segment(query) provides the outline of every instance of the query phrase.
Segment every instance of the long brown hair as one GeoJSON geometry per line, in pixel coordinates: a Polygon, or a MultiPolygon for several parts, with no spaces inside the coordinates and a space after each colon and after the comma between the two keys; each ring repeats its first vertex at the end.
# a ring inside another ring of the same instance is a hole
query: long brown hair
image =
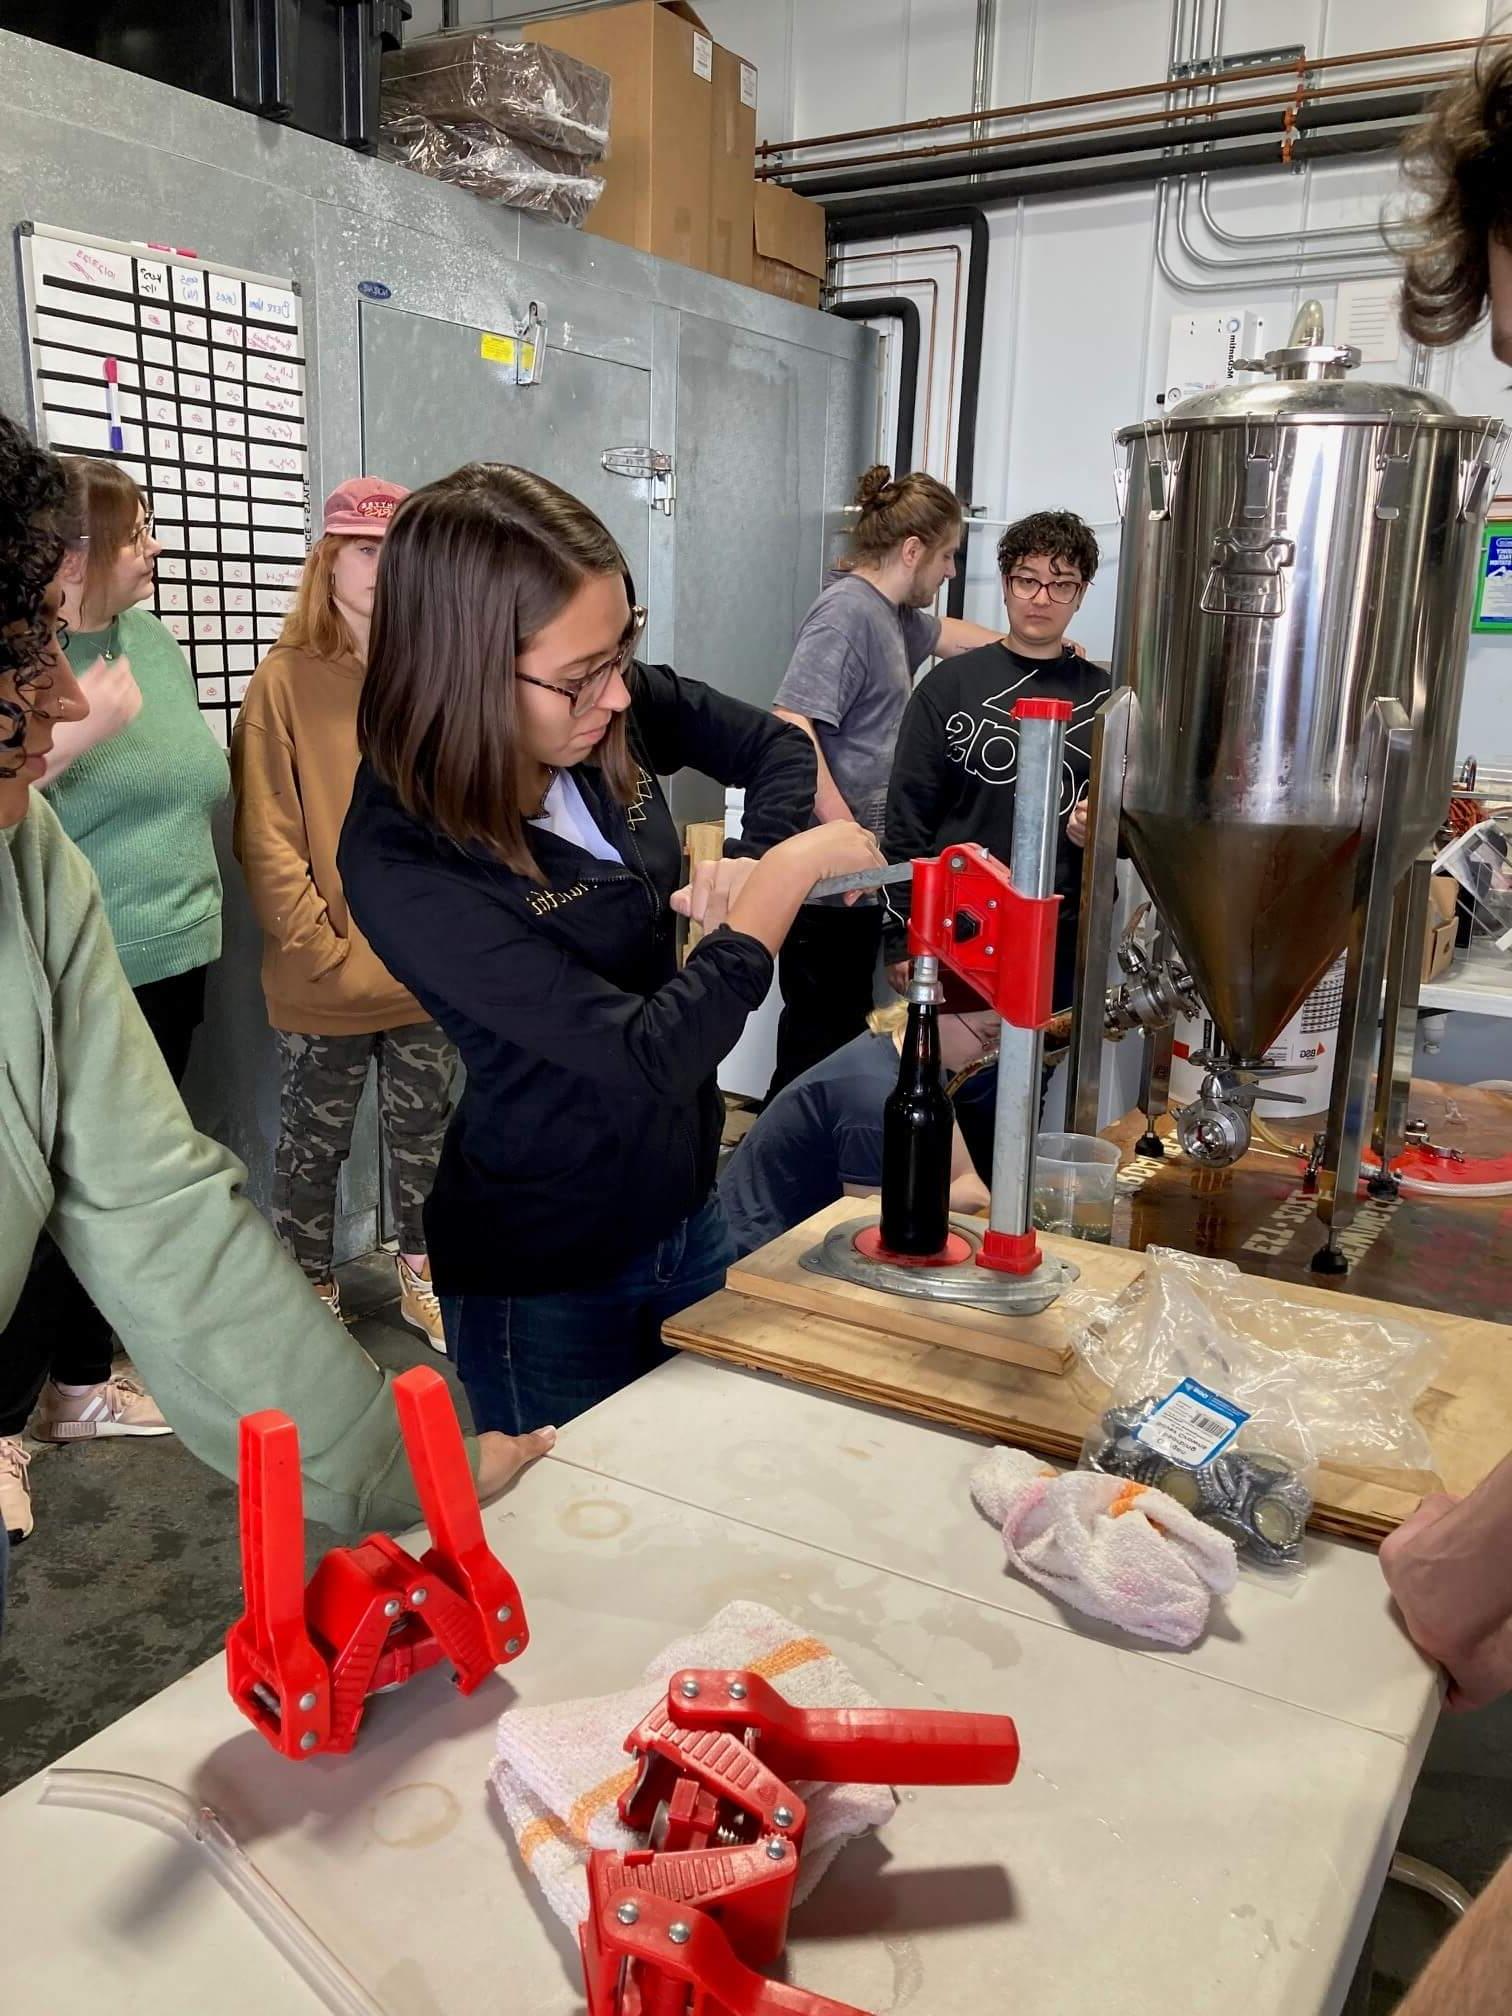
{"type": "Polygon", "coordinates": [[[1468,334],[1486,311],[1490,283],[1489,240],[1512,246],[1512,44],[1481,46],[1471,72],[1439,95],[1426,122],[1408,136],[1403,149],[1403,172],[1427,202],[1392,233],[1405,255],[1401,318],[1409,336],[1431,346],[1451,343],[1468,334]]]}
{"type": "Polygon", "coordinates": [[[147,508],[143,494],[133,479],[116,464],[100,457],[80,456],[62,458],[78,503],[82,531],[88,538],[88,552],[80,602],[81,610],[105,598],[120,553],[132,537],[138,514],[147,508]]]}
{"type": "MultiPolygon", "coordinates": [[[[627,573],[625,559],[610,533],[586,506],[543,476],[505,464],[473,463],[409,495],[390,520],[378,571],[366,677],[359,708],[358,734],[361,753],[409,813],[460,845],[482,845],[510,869],[537,882],[544,879],[529,850],[516,770],[518,739],[517,657],[588,577],[627,573]]],[[[607,784],[622,804],[631,801],[637,771],[623,714],[616,715],[596,755],[607,784]]]]}
{"type": "Polygon", "coordinates": [[[287,613],[278,638],[278,645],[303,650],[321,658],[334,659],[357,656],[357,644],[334,599],[334,563],[340,546],[348,535],[323,535],[308,553],[294,600],[287,613]]]}
{"type": "Polygon", "coordinates": [[[909,537],[917,538],[932,551],[959,534],[964,514],[960,500],[943,482],[920,470],[894,480],[887,466],[878,464],[862,473],[854,498],[860,512],[850,533],[848,564],[852,567],[884,563],[909,537]]]}

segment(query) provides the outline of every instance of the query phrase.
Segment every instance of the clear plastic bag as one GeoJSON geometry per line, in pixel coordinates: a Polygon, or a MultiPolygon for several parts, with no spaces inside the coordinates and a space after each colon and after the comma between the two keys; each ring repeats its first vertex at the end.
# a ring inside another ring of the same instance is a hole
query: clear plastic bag
{"type": "Polygon", "coordinates": [[[587,161],[600,160],[609,150],[611,82],[605,72],[540,43],[510,43],[485,33],[427,37],[385,55],[382,65],[381,98],[383,120],[417,114],[441,121],[485,121],[509,136],[587,161]]]}
{"type": "Polygon", "coordinates": [[[1099,1305],[1081,1297],[1079,1355],[1109,1395],[1083,1441],[1081,1465],[1161,1488],[1234,1539],[1243,1559],[1276,1569],[1297,1569],[1319,1463],[1388,1477],[1408,1488],[1430,1489],[1435,1481],[1431,1446],[1412,1410],[1439,1367],[1442,1347],[1411,1324],[1388,1321],[1342,1300],[1325,1308],[1292,1300],[1274,1285],[1245,1276],[1231,1263],[1152,1247],[1141,1275],[1118,1296],[1099,1305]]]}
{"type": "Polygon", "coordinates": [[[542,214],[574,227],[581,227],[603,189],[603,179],[584,172],[582,163],[573,157],[512,138],[484,120],[451,121],[411,113],[385,120],[380,129],[379,152],[385,158],[503,205],[542,214]]]}

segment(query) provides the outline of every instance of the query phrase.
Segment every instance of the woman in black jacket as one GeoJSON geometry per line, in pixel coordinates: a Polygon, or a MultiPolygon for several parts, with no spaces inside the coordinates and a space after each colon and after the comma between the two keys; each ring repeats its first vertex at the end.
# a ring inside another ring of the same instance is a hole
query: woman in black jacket
{"type": "Polygon", "coordinates": [[[800,833],[812,810],[816,767],[808,738],[765,713],[633,657],[645,613],[631,607],[625,562],[610,534],[584,505],[538,475],[477,463],[410,495],[392,520],[382,555],[358,732],[363,758],[338,863],[352,913],[380,959],[457,1043],[468,1071],[425,1218],[448,1343],[481,1429],[565,1421],[662,1361],[661,1322],[721,1284],[732,1248],[713,1188],[723,1113],[714,1074],[770,985],[775,954],[814,881],[880,863],[871,836],[842,822],[800,833]],[[746,790],[745,838],[682,892],[682,846],[657,779],[687,766],[746,790]],[[682,971],[677,969],[673,907],[698,918],[706,932],[682,971]]]}

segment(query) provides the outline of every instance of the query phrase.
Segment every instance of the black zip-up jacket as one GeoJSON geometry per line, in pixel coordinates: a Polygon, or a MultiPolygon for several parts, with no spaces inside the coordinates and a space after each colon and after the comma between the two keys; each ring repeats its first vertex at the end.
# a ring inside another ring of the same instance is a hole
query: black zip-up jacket
{"type": "Polygon", "coordinates": [[[337,857],[349,909],[380,960],[455,1041],[467,1069],[467,1084],[445,1140],[425,1222],[434,1282],[440,1294],[515,1295],[584,1287],[612,1275],[704,1205],[713,1188],[723,1118],[714,1072],[770,986],[774,961],[760,942],[723,926],[702,939],[680,972],[669,896],[685,880],[682,844],[657,779],[687,767],[746,790],[744,838],[726,851],[755,857],[808,824],[817,779],[812,744],[801,731],[659,665],[634,667],[629,742],[641,772],[633,804],[618,805],[592,763],[571,772],[593,818],[625,862],[599,861],[551,831],[531,829],[530,848],[546,879],[538,885],[475,848],[463,849],[413,818],[363,763],[337,857]]]}
{"type": "MultiPolygon", "coordinates": [[[[1057,933],[1055,1007],[1071,1006],[1083,853],[1065,834],[1066,819],[1088,790],[1092,730],[1096,715],[1110,688],[1110,671],[1066,649],[1057,660],[1031,660],[996,642],[940,663],[916,686],[900,728],[887,800],[883,851],[892,862],[933,855],[952,843],[979,842],[1008,866],[1011,850],[1018,730],[1010,715],[1017,700],[1028,697],[1070,700],[1075,708],[1065,736],[1054,888],[1062,899],[1057,933]]],[[[884,933],[884,958],[890,963],[906,957],[906,929],[890,915],[884,933]]],[[[908,891],[890,893],[892,910],[906,916],[908,891]]]]}

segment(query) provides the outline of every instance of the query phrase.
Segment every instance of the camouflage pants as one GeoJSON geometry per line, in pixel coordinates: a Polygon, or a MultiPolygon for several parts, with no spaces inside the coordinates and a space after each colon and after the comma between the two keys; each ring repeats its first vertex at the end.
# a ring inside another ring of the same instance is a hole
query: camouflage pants
{"type": "Polygon", "coordinates": [[[350,1152],[354,1123],[370,1065],[376,1057],[379,1118],[386,1155],[390,1218],[401,1252],[425,1251],[422,1216],[451,1109],[451,1086],[457,1059],[454,1048],[437,1025],[428,1022],[371,1035],[329,1036],[275,1031],[281,1074],[280,1128],[275,1159],[271,1214],[274,1228],[311,1282],[323,1283],[331,1279],[337,1188],[341,1166],[350,1152]]]}

